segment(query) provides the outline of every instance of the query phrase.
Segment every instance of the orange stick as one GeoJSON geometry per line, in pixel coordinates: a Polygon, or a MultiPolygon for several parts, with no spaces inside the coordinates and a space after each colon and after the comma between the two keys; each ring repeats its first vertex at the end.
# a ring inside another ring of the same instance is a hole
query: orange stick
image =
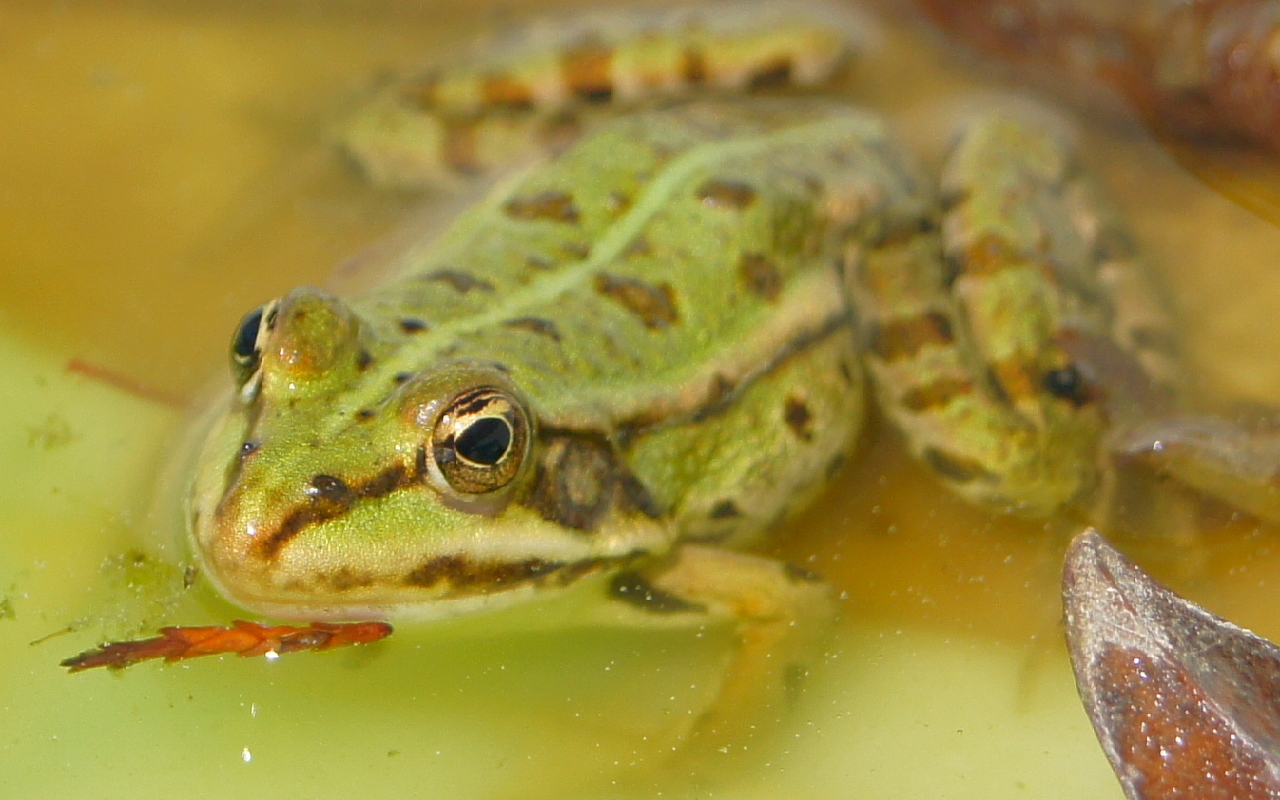
{"type": "Polygon", "coordinates": [[[272,653],[281,654],[303,650],[324,650],[350,645],[371,643],[389,636],[394,630],[388,623],[370,622],[342,624],[328,623],[312,623],[307,626],[266,626],[238,619],[229,627],[214,626],[200,627],[167,627],[160,630],[161,636],[151,639],[110,643],[60,662],[73,673],[96,667],[121,669],[145,660],[163,658],[168,662],[208,655],[235,653],[243,657],[272,653]]]}

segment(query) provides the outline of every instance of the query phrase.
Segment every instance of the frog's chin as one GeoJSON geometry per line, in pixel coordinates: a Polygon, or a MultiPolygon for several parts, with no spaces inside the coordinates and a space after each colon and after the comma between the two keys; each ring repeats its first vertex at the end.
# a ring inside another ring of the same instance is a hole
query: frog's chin
{"type": "Polygon", "coordinates": [[[499,589],[492,588],[463,595],[395,601],[316,602],[310,603],[265,601],[253,598],[237,597],[234,593],[218,590],[235,604],[254,613],[271,619],[294,622],[360,622],[364,621],[429,622],[490,613],[518,606],[539,606],[544,602],[555,601],[567,595],[595,595],[603,591],[602,585],[612,573],[604,572],[585,577],[571,584],[554,581],[547,583],[531,583],[499,589]]]}

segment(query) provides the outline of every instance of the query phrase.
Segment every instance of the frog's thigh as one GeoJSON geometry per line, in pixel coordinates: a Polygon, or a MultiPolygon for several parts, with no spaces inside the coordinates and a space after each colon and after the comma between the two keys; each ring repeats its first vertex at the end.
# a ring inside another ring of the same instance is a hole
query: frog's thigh
{"type": "Polygon", "coordinates": [[[681,521],[681,538],[736,547],[748,543],[784,517],[805,507],[837,472],[855,446],[864,413],[864,385],[854,335],[843,322],[838,327],[782,353],[756,375],[730,390],[727,403],[687,423],[644,434],[633,444],[628,460],[633,471],[681,521]]]}
{"type": "Polygon", "coordinates": [[[716,618],[728,618],[736,622],[738,642],[718,697],[695,729],[695,734],[720,740],[742,734],[748,722],[782,713],[810,666],[820,655],[820,644],[836,614],[835,595],[830,585],[811,573],[771,559],[705,545],[689,544],[679,547],[662,569],[647,576],[648,593],[630,598],[642,609],[647,601],[654,604],[652,614],[669,614],[675,605],[716,618]]]}

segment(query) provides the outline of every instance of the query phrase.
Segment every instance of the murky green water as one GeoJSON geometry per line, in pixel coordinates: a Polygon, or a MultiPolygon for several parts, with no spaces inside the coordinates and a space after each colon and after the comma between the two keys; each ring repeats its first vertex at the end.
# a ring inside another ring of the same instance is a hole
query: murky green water
{"type": "MultiPolygon", "coordinates": [[[[153,515],[155,486],[200,388],[223,377],[226,339],[242,311],[300,282],[322,283],[339,262],[409,217],[413,198],[377,196],[344,170],[324,144],[327,126],[385,70],[421,62],[435,47],[510,19],[497,5],[426,3],[148,3],[131,0],[110,5],[11,3],[0,9],[6,146],[0,158],[0,476],[0,795],[16,797],[219,798],[265,792],[287,797],[546,797],[681,796],[843,798],[1120,796],[1075,699],[1056,621],[1059,548],[1037,526],[990,518],[945,496],[902,456],[891,434],[878,433],[821,506],[781,534],[784,553],[825,573],[846,595],[844,620],[796,709],[767,730],[747,733],[723,766],[671,757],[674,732],[713,687],[728,645],[725,632],[533,631],[513,613],[486,636],[464,624],[404,630],[383,644],[357,651],[280,659],[220,659],[67,677],[58,660],[141,624],[225,622],[237,612],[200,593],[173,595],[173,510],[153,515]]],[[[1148,142],[1109,129],[1084,138],[1167,280],[1188,330],[1189,358],[1205,396],[1280,402],[1279,327],[1280,237],[1272,227],[1203,188],[1148,142]]],[[[962,68],[895,27],[887,30],[883,55],[862,68],[852,94],[887,111],[914,144],[936,149],[947,108],[986,89],[962,68]]],[[[1182,570],[1180,589],[1263,634],[1280,634],[1268,583],[1280,579],[1276,533],[1240,524],[1215,529],[1182,570]]]]}

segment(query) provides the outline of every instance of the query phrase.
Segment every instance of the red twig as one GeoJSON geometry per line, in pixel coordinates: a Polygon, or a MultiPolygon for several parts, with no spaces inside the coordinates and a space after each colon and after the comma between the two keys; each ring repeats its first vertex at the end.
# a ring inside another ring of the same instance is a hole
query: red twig
{"type": "Polygon", "coordinates": [[[145,660],[163,658],[168,662],[208,655],[235,653],[243,657],[274,653],[281,654],[303,650],[325,650],[349,645],[370,643],[387,637],[393,630],[389,623],[369,622],[343,624],[313,623],[307,626],[266,626],[238,619],[229,627],[214,626],[200,627],[167,627],[160,630],[161,636],[151,639],[110,643],[60,662],[73,673],[96,667],[121,669],[145,660]]]}

